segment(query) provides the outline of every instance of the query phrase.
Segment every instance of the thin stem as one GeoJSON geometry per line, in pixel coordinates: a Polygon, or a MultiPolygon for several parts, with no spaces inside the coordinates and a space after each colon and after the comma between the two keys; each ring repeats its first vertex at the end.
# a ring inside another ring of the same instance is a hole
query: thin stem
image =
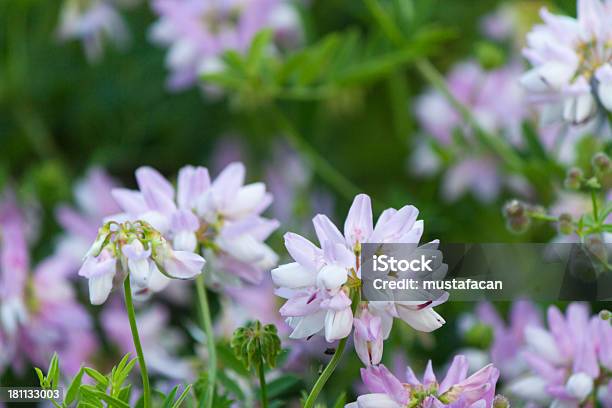
{"type": "MultiPolygon", "coordinates": [[[[348,337],[346,337],[340,340],[332,358],[327,365],[315,383],[306,400],[303,408],[310,408],[314,407],[317,398],[328,380],[336,368],[341,358],[343,352],[345,348],[348,337]]],[[[354,313],[360,301],[361,295],[359,287],[352,289],[352,312],[354,313]]]]}
{"type": "Polygon", "coordinates": [[[136,323],[135,313],[133,304],[131,290],[130,279],[128,276],[124,281],[124,292],[126,307],[134,344],[137,354],[143,385],[144,408],[151,408],[151,394],[148,373],[144,356],[136,323]]]}
{"type": "Polygon", "coordinates": [[[327,381],[337,366],[339,362],[347,342],[347,338],[343,338],[339,343],[334,354],[328,364],[323,371],[317,380],[312,389],[304,405],[304,408],[313,408],[317,398],[327,381]]]}
{"type": "Polygon", "coordinates": [[[208,380],[204,408],[212,408],[213,404],[217,369],[217,360],[215,344],[212,323],[204,280],[203,272],[196,277],[196,285],[198,300],[202,321],[202,327],[206,335],[206,340],[208,352],[208,364],[209,368],[208,373],[208,380]]]}
{"type": "Polygon", "coordinates": [[[599,213],[598,209],[597,196],[595,190],[591,190],[591,195],[593,210],[593,218],[596,224],[599,222],[599,213]]]}
{"type": "Polygon", "coordinates": [[[267,391],[266,382],[264,372],[264,363],[263,356],[261,348],[261,344],[259,344],[259,351],[260,361],[258,367],[258,371],[260,387],[260,391],[261,407],[264,408],[268,408],[267,391]]]}

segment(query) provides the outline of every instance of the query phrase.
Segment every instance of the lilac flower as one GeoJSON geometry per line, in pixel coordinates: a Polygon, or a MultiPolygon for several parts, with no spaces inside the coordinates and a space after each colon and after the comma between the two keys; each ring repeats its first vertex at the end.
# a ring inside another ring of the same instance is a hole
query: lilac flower
{"type": "Polygon", "coordinates": [[[49,359],[54,352],[58,353],[62,361],[62,367],[70,375],[78,370],[83,361],[87,360],[97,346],[90,317],[78,302],[76,295],[67,278],[72,271],[72,264],[62,257],[52,256],[41,262],[31,274],[27,243],[25,238],[26,224],[14,196],[10,192],[5,194],[0,205],[0,304],[0,343],[3,349],[0,358],[20,372],[26,359],[37,365],[47,364],[49,359]]]}
{"type": "Polygon", "coordinates": [[[527,367],[524,361],[520,358],[520,354],[525,345],[524,331],[527,326],[537,327],[541,326],[541,318],[535,305],[528,301],[524,300],[514,302],[510,311],[509,324],[506,324],[502,318],[490,303],[483,303],[479,304],[476,311],[476,315],[482,322],[491,326],[493,330],[493,342],[489,350],[491,361],[500,371],[502,376],[506,379],[512,379],[525,372],[527,367]]]}
{"type": "MultiPolygon", "coordinates": [[[[279,288],[276,293],[287,300],[280,310],[281,315],[287,318],[287,322],[293,329],[290,338],[306,338],[319,333],[324,334],[326,340],[330,342],[344,338],[350,334],[353,324],[353,314],[349,295],[352,286],[359,282],[361,271],[359,263],[361,244],[369,242],[378,243],[392,242],[399,243],[418,243],[423,231],[423,221],[417,221],[418,211],[414,206],[405,206],[399,210],[389,209],[383,212],[374,227],[370,199],[365,193],[356,196],[346,220],[343,235],[326,216],[320,214],[313,218],[313,223],[321,248],[297,234],[289,233],[285,234],[285,246],[295,262],[283,265],[272,271],[272,279],[279,288]]],[[[412,302],[372,302],[367,305],[369,312],[380,317],[384,338],[388,337],[394,317],[399,317],[417,330],[432,331],[440,327],[445,321],[432,308],[445,301],[447,296],[436,301],[419,304],[412,302]]]]}
{"type": "MultiPolygon", "coordinates": [[[[148,367],[153,371],[166,377],[183,381],[193,379],[195,366],[187,359],[174,355],[173,351],[178,349],[184,345],[185,340],[179,331],[168,328],[169,317],[169,311],[161,305],[157,304],[139,312],[136,319],[144,353],[148,367]]],[[[122,354],[129,353],[135,354],[134,344],[130,331],[128,317],[124,306],[118,301],[113,301],[108,304],[102,313],[101,320],[102,326],[112,342],[118,346],[122,354]]]]}
{"type": "Polygon", "coordinates": [[[379,364],[382,358],[383,350],[383,342],[382,319],[378,316],[374,316],[365,308],[359,317],[354,319],[354,341],[355,349],[360,359],[366,366],[379,364]]]}
{"type": "Polygon", "coordinates": [[[346,405],[347,408],[402,408],[410,406],[415,406],[431,408],[445,407],[462,408],[492,408],[499,371],[491,364],[481,369],[467,378],[468,366],[467,358],[460,355],[454,358],[443,381],[438,382],[432,368],[430,360],[421,382],[408,366],[406,376],[407,383],[401,383],[384,365],[370,366],[361,370],[362,379],[370,393],[358,397],[357,401],[346,405]]]}
{"type": "Polygon", "coordinates": [[[553,120],[562,120],[573,125],[582,125],[595,122],[603,108],[608,111],[612,111],[611,96],[612,47],[610,43],[612,36],[610,21],[612,17],[612,8],[610,0],[579,0],[577,6],[577,18],[554,15],[544,8],[541,13],[544,24],[536,25],[527,36],[527,46],[524,50],[524,55],[534,67],[522,76],[521,82],[530,94],[531,101],[545,105],[545,115],[553,120]]]}
{"type": "MultiPolygon", "coordinates": [[[[443,193],[446,200],[451,202],[470,190],[480,201],[489,202],[497,197],[504,183],[512,184],[512,180],[505,180],[498,171],[498,160],[485,152],[481,152],[474,145],[472,130],[463,121],[455,109],[441,93],[431,90],[419,98],[416,105],[416,115],[422,126],[441,146],[451,149],[456,155],[454,164],[447,170],[443,183],[443,193]],[[454,131],[461,131],[465,138],[465,145],[457,145],[452,137],[454,131]]],[[[475,62],[469,61],[457,65],[448,76],[447,84],[454,97],[471,110],[479,125],[487,131],[505,137],[511,144],[520,145],[520,125],[527,115],[520,87],[516,83],[521,71],[520,65],[516,63],[491,71],[485,71],[475,62]],[[501,93],[505,98],[498,98],[501,93]]],[[[416,149],[411,161],[417,174],[430,174],[438,170],[440,163],[429,144],[419,144],[416,149]]]]}
{"type": "Polygon", "coordinates": [[[104,303],[114,287],[121,283],[129,276],[130,282],[137,295],[144,296],[164,288],[170,278],[181,279],[191,279],[201,273],[205,263],[204,258],[190,251],[174,250],[164,237],[149,224],[144,221],[137,220],[120,223],[113,221],[107,222],[99,231],[98,237],[88,252],[78,274],[88,279],[89,285],[90,303],[98,305],[104,303]]]}
{"type": "Polygon", "coordinates": [[[533,374],[517,380],[510,387],[511,392],[524,399],[538,404],[564,407],[577,407],[586,402],[591,395],[604,395],[612,380],[610,374],[612,367],[612,326],[597,315],[590,317],[587,305],[573,303],[569,305],[565,316],[553,305],[548,310],[548,329],[532,326],[527,326],[524,333],[527,347],[524,357],[533,374]]]}
{"type": "MultiPolygon", "coordinates": [[[[263,241],[279,226],[276,221],[263,218],[260,214],[268,207],[272,199],[263,183],[244,184],[245,168],[241,163],[231,163],[212,182],[206,168],[187,166],[180,169],[176,189],[160,173],[149,167],[141,167],[135,172],[139,190],[115,189],[113,195],[125,213],[117,217],[132,220],[145,220],[155,227],[173,246],[175,251],[182,254],[181,264],[197,262],[201,250],[210,263],[210,270],[214,272],[213,283],[219,284],[224,283],[237,284],[240,278],[251,283],[261,282],[263,271],[274,266],[278,257],[263,241]]],[[[167,257],[164,266],[171,275],[171,270],[182,265],[174,265],[174,258],[167,257]]]]}
{"type": "Polygon", "coordinates": [[[171,73],[168,85],[173,91],[191,86],[201,74],[215,72],[223,69],[222,54],[228,50],[243,52],[249,48],[251,41],[257,32],[270,27],[276,34],[278,42],[286,43],[299,36],[297,12],[284,0],[233,0],[227,1],[213,0],[155,0],[152,6],[159,18],[150,31],[153,42],[170,47],[166,59],[166,64],[171,73]]]}
{"type": "Polygon", "coordinates": [[[87,58],[91,61],[98,61],[102,56],[105,40],[108,40],[120,48],[126,46],[129,40],[129,33],[121,15],[116,8],[116,2],[109,0],[65,0],[61,11],[59,31],[59,35],[62,40],[76,39],[81,41],[87,58]]]}

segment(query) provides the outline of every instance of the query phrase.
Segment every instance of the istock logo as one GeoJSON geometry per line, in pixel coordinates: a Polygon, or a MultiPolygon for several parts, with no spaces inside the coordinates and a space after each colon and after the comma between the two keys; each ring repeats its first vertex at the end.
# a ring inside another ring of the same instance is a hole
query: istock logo
{"type": "Polygon", "coordinates": [[[426,259],[425,255],[421,255],[420,258],[412,259],[396,259],[395,257],[386,255],[373,255],[372,259],[373,261],[373,271],[378,272],[399,272],[397,271],[405,272],[409,271],[416,272],[429,272],[433,271],[431,264],[434,259],[426,259]]]}

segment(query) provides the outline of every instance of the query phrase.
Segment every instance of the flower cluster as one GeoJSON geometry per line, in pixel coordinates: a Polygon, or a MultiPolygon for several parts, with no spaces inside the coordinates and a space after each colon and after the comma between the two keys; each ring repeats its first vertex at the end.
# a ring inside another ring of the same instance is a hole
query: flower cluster
{"type": "Polygon", "coordinates": [[[382,344],[378,337],[388,338],[394,317],[400,318],[417,330],[429,332],[439,328],[445,321],[432,307],[446,301],[447,294],[434,302],[372,302],[361,304],[351,301],[358,296],[361,274],[360,256],[362,243],[419,243],[423,230],[423,221],[417,220],[418,210],[412,206],[385,210],[374,227],[370,197],[361,193],[355,199],[349,211],[342,234],[328,217],[320,214],[313,218],[314,228],[320,244],[320,248],[302,236],[292,233],[285,234],[285,246],[295,262],[283,265],[272,271],[273,282],[280,287],[276,294],[287,299],[280,311],[292,328],[291,338],[305,338],[321,333],[329,343],[347,337],[355,324],[356,330],[355,337],[359,355],[366,364],[379,362],[382,344]]]}
{"type": "Polygon", "coordinates": [[[524,54],[534,68],[523,75],[521,82],[529,93],[532,101],[544,105],[544,118],[549,121],[562,120],[573,125],[582,125],[595,122],[602,112],[612,112],[612,0],[578,0],[577,18],[551,14],[548,10],[542,9],[541,14],[544,24],[535,26],[527,37],[527,46],[524,50],[524,54]]]}
{"type": "MultiPolygon", "coordinates": [[[[493,407],[494,401],[500,399],[495,397],[495,390],[499,372],[493,365],[486,366],[467,378],[468,362],[464,356],[459,355],[454,358],[444,379],[438,382],[432,368],[430,360],[421,382],[417,378],[409,366],[406,371],[406,383],[403,383],[388,370],[384,365],[372,366],[361,370],[362,379],[370,393],[359,396],[357,401],[346,405],[347,408],[375,408],[384,407],[393,408],[416,407],[426,407],[439,408],[443,407],[464,408],[493,407]]],[[[506,404],[496,404],[496,406],[509,406],[506,404]]]]}
{"type": "MultiPolygon", "coordinates": [[[[443,184],[443,193],[446,200],[454,201],[466,192],[471,192],[483,202],[489,202],[495,199],[506,181],[499,172],[499,161],[487,151],[479,151],[476,141],[473,136],[474,130],[468,126],[457,111],[440,92],[430,90],[419,98],[416,104],[416,115],[425,131],[435,139],[435,143],[457,156],[449,169],[445,173],[443,184]],[[458,131],[462,134],[462,138],[455,137],[458,131]],[[456,142],[461,139],[461,143],[456,142]]],[[[476,61],[468,61],[455,66],[449,74],[447,80],[448,89],[456,99],[470,110],[481,128],[493,134],[501,134],[514,145],[520,144],[520,125],[527,115],[521,90],[517,83],[521,70],[520,65],[515,63],[487,72],[476,61]]],[[[440,159],[429,144],[423,143],[417,146],[412,160],[416,173],[427,176],[440,168],[440,159]]]]}
{"type": "Polygon", "coordinates": [[[219,1],[197,0],[155,0],[152,5],[155,12],[159,15],[159,19],[151,29],[151,37],[154,42],[170,47],[166,59],[166,64],[172,73],[168,83],[170,88],[176,90],[191,86],[195,83],[199,75],[218,71],[223,68],[221,57],[226,50],[246,51],[256,33],[265,28],[273,29],[279,43],[294,43],[299,34],[298,14],[289,3],[283,0],[241,0],[219,1]]]}
{"type": "Polygon", "coordinates": [[[530,402],[554,406],[578,406],[584,403],[595,405],[595,400],[599,400],[606,407],[612,403],[612,379],[609,375],[612,371],[612,326],[597,315],[590,317],[588,307],[578,303],[569,304],[565,316],[553,305],[548,310],[548,329],[535,326],[527,326],[524,331],[525,341],[527,345],[523,356],[532,371],[531,375],[516,380],[510,388],[513,393],[530,402]]]}
{"type": "Polygon", "coordinates": [[[278,226],[277,221],[264,218],[260,214],[270,205],[272,198],[266,191],[265,184],[260,182],[244,185],[245,169],[241,163],[231,163],[211,182],[207,168],[187,166],[179,171],[176,189],[157,171],[149,167],[141,167],[135,172],[139,190],[115,189],[112,194],[125,213],[117,215],[117,219],[146,221],[171,242],[175,250],[202,253],[209,262],[216,282],[236,284],[239,279],[255,284],[262,280],[264,271],[277,264],[277,256],[264,241],[278,226]]]}
{"type": "Polygon", "coordinates": [[[163,289],[168,282],[168,278],[185,279],[191,279],[201,273],[205,263],[205,259],[191,251],[174,250],[162,235],[148,223],[142,220],[133,222],[128,221],[121,223],[109,221],[100,229],[96,240],[86,255],[85,260],[78,273],[89,280],[89,288],[90,300],[92,304],[101,304],[105,302],[114,286],[124,281],[129,274],[130,283],[137,294],[143,295],[163,289]]]}

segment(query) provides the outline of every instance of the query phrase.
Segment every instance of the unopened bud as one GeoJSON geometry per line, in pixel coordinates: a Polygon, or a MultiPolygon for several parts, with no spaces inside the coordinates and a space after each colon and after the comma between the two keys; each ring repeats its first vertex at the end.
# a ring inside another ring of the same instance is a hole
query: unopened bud
{"type": "Polygon", "coordinates": [[[530,219],[527,214],[527,210],[525,204],[517,200],[512,200],[505,205],[503,211],[505,216],[507,220],[507,226],[509,230],[516,233],[520,233],[525,231],[529,228],[530,224],[530,219]]]}
{"type": "Polygon", "coordinates": [[[566,235],[570,235],[574,232],[572,216],[568,213],[564,213],[559,216],[558,228],[560,233],[566,235]]]}
{"type": "Polygon", "coordinates": [[[608,155],[602,152],[599,152],[594,155],[592,159],[592,164],[595,170],[600,173],[606,173],[610,171],[612,167],[612,163],[608,155]]]}
{"type": "Polygon", "coordinates": [[[569,189],[576,190],[580,189],[583,177],[583,173],[581,169],[574,167],[568,170],[564,183],[565,187],[569,189]]]}
{"type": "Polygon", "coordinates": [[[607,321],[612,319],[612,312],[609,311],[604,309],[599,312],[599,317],[603,320],[607,321]]]}
{"type": "Polygon", "coordinates": [[[492,408],[510,408],[510,404],[507,398],[501,395],[497,395],[494,399],[492,404],[492,408]]]}

